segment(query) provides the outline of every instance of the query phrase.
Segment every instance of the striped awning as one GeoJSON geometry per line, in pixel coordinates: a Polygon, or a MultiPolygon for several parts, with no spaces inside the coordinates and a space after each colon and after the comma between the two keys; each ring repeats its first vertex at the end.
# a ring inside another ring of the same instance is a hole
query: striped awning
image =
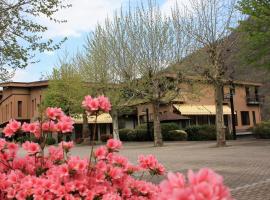
{"type": "MultiPolygon", "coordinates": [[[[110,114],[108,113],[103,113],[99,115],[98,115],[97,119],[97,123],[100,124],[111,124],[112,122],[112,118],[110,114]]],[[[82,115],[78,115],[78,116],[71,118],[74,120],[75,124],[82,124],[83,122],[83,120],[82,115]]],[[[91,124],[95,123],[95,116],[88,116],[88,123],[92,123],[91,124]]]]}
{"type": "MultiPolygon", "coordinates": [[[[215,105],[199,105],[181,104],[175,104],[173,105],[181,114],[182,115],[214,115],[216,114],[216,110],[215,105]]],[[[231,115],[231,110],[229,106],[225,105],[223,105],[223,114],[226,115],[231,115]]]]}

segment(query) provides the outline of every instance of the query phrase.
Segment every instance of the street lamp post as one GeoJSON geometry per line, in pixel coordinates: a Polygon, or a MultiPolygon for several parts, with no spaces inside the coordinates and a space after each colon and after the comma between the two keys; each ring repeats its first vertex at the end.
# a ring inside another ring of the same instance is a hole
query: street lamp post
{"type": "Polygon", "coordinates": [[[234,86],[233,81],[230,85],[230,104],[231,108],[232,124],[232,128],[233,138],[235,141],[237,137],[236,136],[236,130],[235,123],[236,119],[235,118],[234,103],[233,97],[234,93],[234,88],[235,90],[234,86]]]}
{"type": "Polygon", "coordinates": [[[146,116],[147,130],[148,137],[149,135],[151,139],[150,129],[149,116],[149,110],[150,109],[146,108],[146,116]]]}

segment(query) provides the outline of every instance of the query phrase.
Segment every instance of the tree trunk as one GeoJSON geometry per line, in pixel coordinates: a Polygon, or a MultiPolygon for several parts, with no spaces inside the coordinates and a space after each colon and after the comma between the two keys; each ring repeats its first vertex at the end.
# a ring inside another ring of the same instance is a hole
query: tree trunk
{"type": "Polygon", "coordinates": [[[216,84],[215,87],[215,97],[216,115],[216,122],[217,146],[220,147],[224,146],[226,145],[225,132],[224,122],[223,115],[223,85],[221,84],[216,84]]]}
{"type": "Polygon", "coordinates": [[[154,102],[153,105],[153,116],[154,132],[154,146],[163,146],[163,143],[161,131],[160,119],[159,112],[159,104],[158,102],[154,102]]]}
{"type": "Polygon", "coordinates": [[[88,121],[87,114],[84,110],[82,117],[83,117],[82,132],[82,137],[85,139],[83,140],[88,139],[89,139],[89,143],[90,141],[90,132],[88,124],[88,121]]]}
{"type": "Polygon", "coordinates": [[[111,114],[112,112],[113,131],[113,138],[119,140],[120,140],[119,134],[118,119],[118,114],[117,110],[113,109],[112,110],[111,114]]]}

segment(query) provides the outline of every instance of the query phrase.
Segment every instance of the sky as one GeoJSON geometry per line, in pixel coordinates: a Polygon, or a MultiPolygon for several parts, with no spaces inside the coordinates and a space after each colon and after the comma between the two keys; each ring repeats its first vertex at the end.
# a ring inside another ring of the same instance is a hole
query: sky
{"type": "MultiPolygon", "coordinates": [[[[53,52],[47,52],[41,53],[36,55],[36,59],[40,62],[28,66],[24,69],[20,69],[16,71],[15,75],[12,80],[20,82],[28,82],[40,80],[43,75],[50,74],[53,68],[58,66],[57,64],[60,56],[61,57],[67,52],[69,56],[75,55],[77,51],[81,51],[86,40],[87,35],[94,30],[97,23],[102,23],[107,16],[110,18],[115,10],[119,10],[123,5],[124,9],[128,4],[129,1],[130,1],[131,5],[136,5],[140,0],[68,0],[72,5],[72,7],[61,11],[57,13],[55,17],[58,19],[63,19],[67,20],[67,23],[60,24],[56,24],[44,19],[40,20],[40,22],[48,27],[48,31],[42,35],[46,38],[51,38],[57,41],[61,40],[62,38],[67,37],[67,41],[62,45],[60,49],[53,52]]],[[[157,2],[164,13],[168,13],[175,2],[182,3],[189,0],[157,0],[157,2]]],[[[147,0],[142,0],[143,2],[147,3],[147,0]]]]}

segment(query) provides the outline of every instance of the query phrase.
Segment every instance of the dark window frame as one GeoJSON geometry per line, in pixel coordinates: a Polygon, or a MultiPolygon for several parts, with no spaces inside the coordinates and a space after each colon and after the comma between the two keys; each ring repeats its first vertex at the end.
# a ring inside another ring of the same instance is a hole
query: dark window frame
{"type": "Polygon", "coordinates": [[[241,113],[241,120],[242,126],[249,126],[250,124],[250,116],[249,111],[243,111],[239,112],[241,113]]]}
{"type": "Polygon", "coordinates": [[[17,109],[18,114],[17,112],[18,117],[22,117],[22,101],[18,101],[17,103],[18,109],[17,107],[18,111],[17,109]]]}
{"type": "Polygon", "coordinates": [[[256,115],[255,111],[252,111],[253,123],[254,127],[257,123],[256,119],[256,115]]]}

